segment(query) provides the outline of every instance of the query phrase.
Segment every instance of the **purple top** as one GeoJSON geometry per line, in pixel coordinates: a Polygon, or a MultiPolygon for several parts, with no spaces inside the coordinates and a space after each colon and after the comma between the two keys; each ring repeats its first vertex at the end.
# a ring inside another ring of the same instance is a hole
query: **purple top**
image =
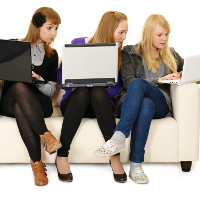
{"type": "MultiPolygon", "coordinates": [[[[121,82],[121,76],[119,72],[118,77],[118,82],[117,86],[113,87],[104,88],[107,92],[112,103],[114,102],[112,101],[116,94],[120,88],[121,82]]],[[[71,43],[74,44],[80,44],[85,43],[85,38],[81,37],[83,38],[77,38],[73,39],[71,43]]],[[[58,70],[58,79],[60,84],[62,84],[62,61],[58,70]]],[[[72,92],[72,88],[65,88],[65,93],[62,98],[60,104],[61,104],[64,99],[72,92]]]]}
{"type": "Polygon", "coordinates": [[[71,41],[71,44],[84,44],[85,43],[85,39],[88,37],[83,37],[79,38],[76,38],[71,41]]]}

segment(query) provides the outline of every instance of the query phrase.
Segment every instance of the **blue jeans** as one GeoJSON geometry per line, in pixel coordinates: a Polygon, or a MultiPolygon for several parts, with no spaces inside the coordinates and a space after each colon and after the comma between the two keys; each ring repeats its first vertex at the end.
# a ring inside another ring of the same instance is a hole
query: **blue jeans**
{"type": "Polygon", "coordinates": [[[144,161],[144,156],[145,150],[144,150],[148,135],[152,119],[157,119],[164,118],[168,114],[169,110],[165,97],[161,91],[156,87],[145,80],[141,78],[137,78],[129,84],[126,95],[124,101],[122,105],[120,120],[116,127],[114,131],[121,131],[126,137],[129,137],[131,131],[131,139],[130,148],[131,150],[129,158],[132,162],[140,163],[144,161]]]}

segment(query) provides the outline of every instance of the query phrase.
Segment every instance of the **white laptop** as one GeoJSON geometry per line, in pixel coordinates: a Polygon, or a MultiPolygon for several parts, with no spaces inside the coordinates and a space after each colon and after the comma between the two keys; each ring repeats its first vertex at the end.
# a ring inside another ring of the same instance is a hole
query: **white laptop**
{"type": "Polygon", "coordinates": [[[112,43],[88,43],[84,44],[67,44],[63,45],[62,56],[62,83],[61,88],[72,87],[90,87],[97,86],[112,87],[117,85],[118,79],[118,44],[112,43]]]}
{"type": "Polygon", "coordinates": [[[200,81],[200,55],[196,55],[194,56],[186,57],[184,60],[183,70],[182,73],[182,77],[180,79],[174,80],[168,80],[158,81],[161,83],[173,84],[177,84],[179,85],[191,82],[195,82],[200,81]]]}

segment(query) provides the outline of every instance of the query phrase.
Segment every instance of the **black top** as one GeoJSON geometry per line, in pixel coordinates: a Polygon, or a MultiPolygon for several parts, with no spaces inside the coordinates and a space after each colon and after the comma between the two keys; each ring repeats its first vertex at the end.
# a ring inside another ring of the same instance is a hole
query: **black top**
{"type": "Polygon", "coordinates": [[[50,58],[45,55],[44,58],[42,65],[38,66],[33,66],[33,71],[37,74],[41,76],[44,80],[49,81],[57,82],[57,76],[58,60],[58,55],[56,50],[54,48],[54,53],[50,58]]]}

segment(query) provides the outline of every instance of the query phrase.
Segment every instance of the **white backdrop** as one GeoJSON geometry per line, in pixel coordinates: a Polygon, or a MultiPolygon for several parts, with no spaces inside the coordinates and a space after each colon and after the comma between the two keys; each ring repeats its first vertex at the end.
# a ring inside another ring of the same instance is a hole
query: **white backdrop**
{"type": "MultiPolygon", "coordinates": [[[[171,25],[170,44],[183,57],[191,55],[200,54],[200,11],[199,0],[125,0],[62,0],[29,0],[0,0],[0,39],[23,38],[26,34],[27,30],[34,11],[38,8],[44,6],[49,6],[55,9],[60,15],[62,20],[54,46],[61,56],[61,45],[65,43],[70,43],[73,38],[84,36],[92,36],[103,13],[109,10],[115,10],[123,12],[128,16],[129,28],[127,39],[124,44],[134,44],[139,41],[141,30],[145,20],[150,14],[157,13],[164,15],[171,25]]],[[[58,180],[55,166],[51,164],[47,165],[49,181],[48,185],[44,187],[36,187],[34,183],[32,171],[29,164],[0,164],[0,181],[1,199],[33,199],[37,198],[42,199],[87,199],[98,200],[117,199],[148,199],[163,200],[188,199],[194,197],[199,200],[200,194],[199,190],[200,168],[200,162],[193,162],[191,172],[185,173],[181,171],[180,164],[168,163],[159,164],[157,163],[144,163],[143,168],[150,180],[149,184],[145,185],[139,185],[134,183],[128,178],[127,183],[123,184],[115,183],[112,176],[112,170],[108,164],[74,164],[70,166],[75,180],[71,183],[63,183],[58,180]]],[[[129,164],[123,164],[127,174],[129,170],[129,164]]]]}
{"type": "Polygon", "coordinates": [[[21,38],[25,37],[30,22],[33,14],[36,9],[43,6],[49,6],[55,9],[60,15],[62,20],[54,46],[60,55],[61,53],[61,46],[65,43],[70,43],[73,38],[84,36],[92,36],[95,31],[103,13],[109,10],[116,10],[124,13],[127,15],[129,24],[129,30],[127,35],[127,39],[124,44],[134,44],[139,41],[142,27],[146,19],[150,14],[157,13],[164,15],[171,25],[171,31],[169,43],[183,57],[200,53],[199,47],[200,43],[200,7],[198,4],[199,0],[170,0],[166,1],[156,0],[101,0],[97,1],[87,0],[67,0],[63,1],[59,0],[35,0],[31,1],[19,0],[15,1],[9,0],[4,0],[0,6],[1,26],[0,39],[21,38]]]}

